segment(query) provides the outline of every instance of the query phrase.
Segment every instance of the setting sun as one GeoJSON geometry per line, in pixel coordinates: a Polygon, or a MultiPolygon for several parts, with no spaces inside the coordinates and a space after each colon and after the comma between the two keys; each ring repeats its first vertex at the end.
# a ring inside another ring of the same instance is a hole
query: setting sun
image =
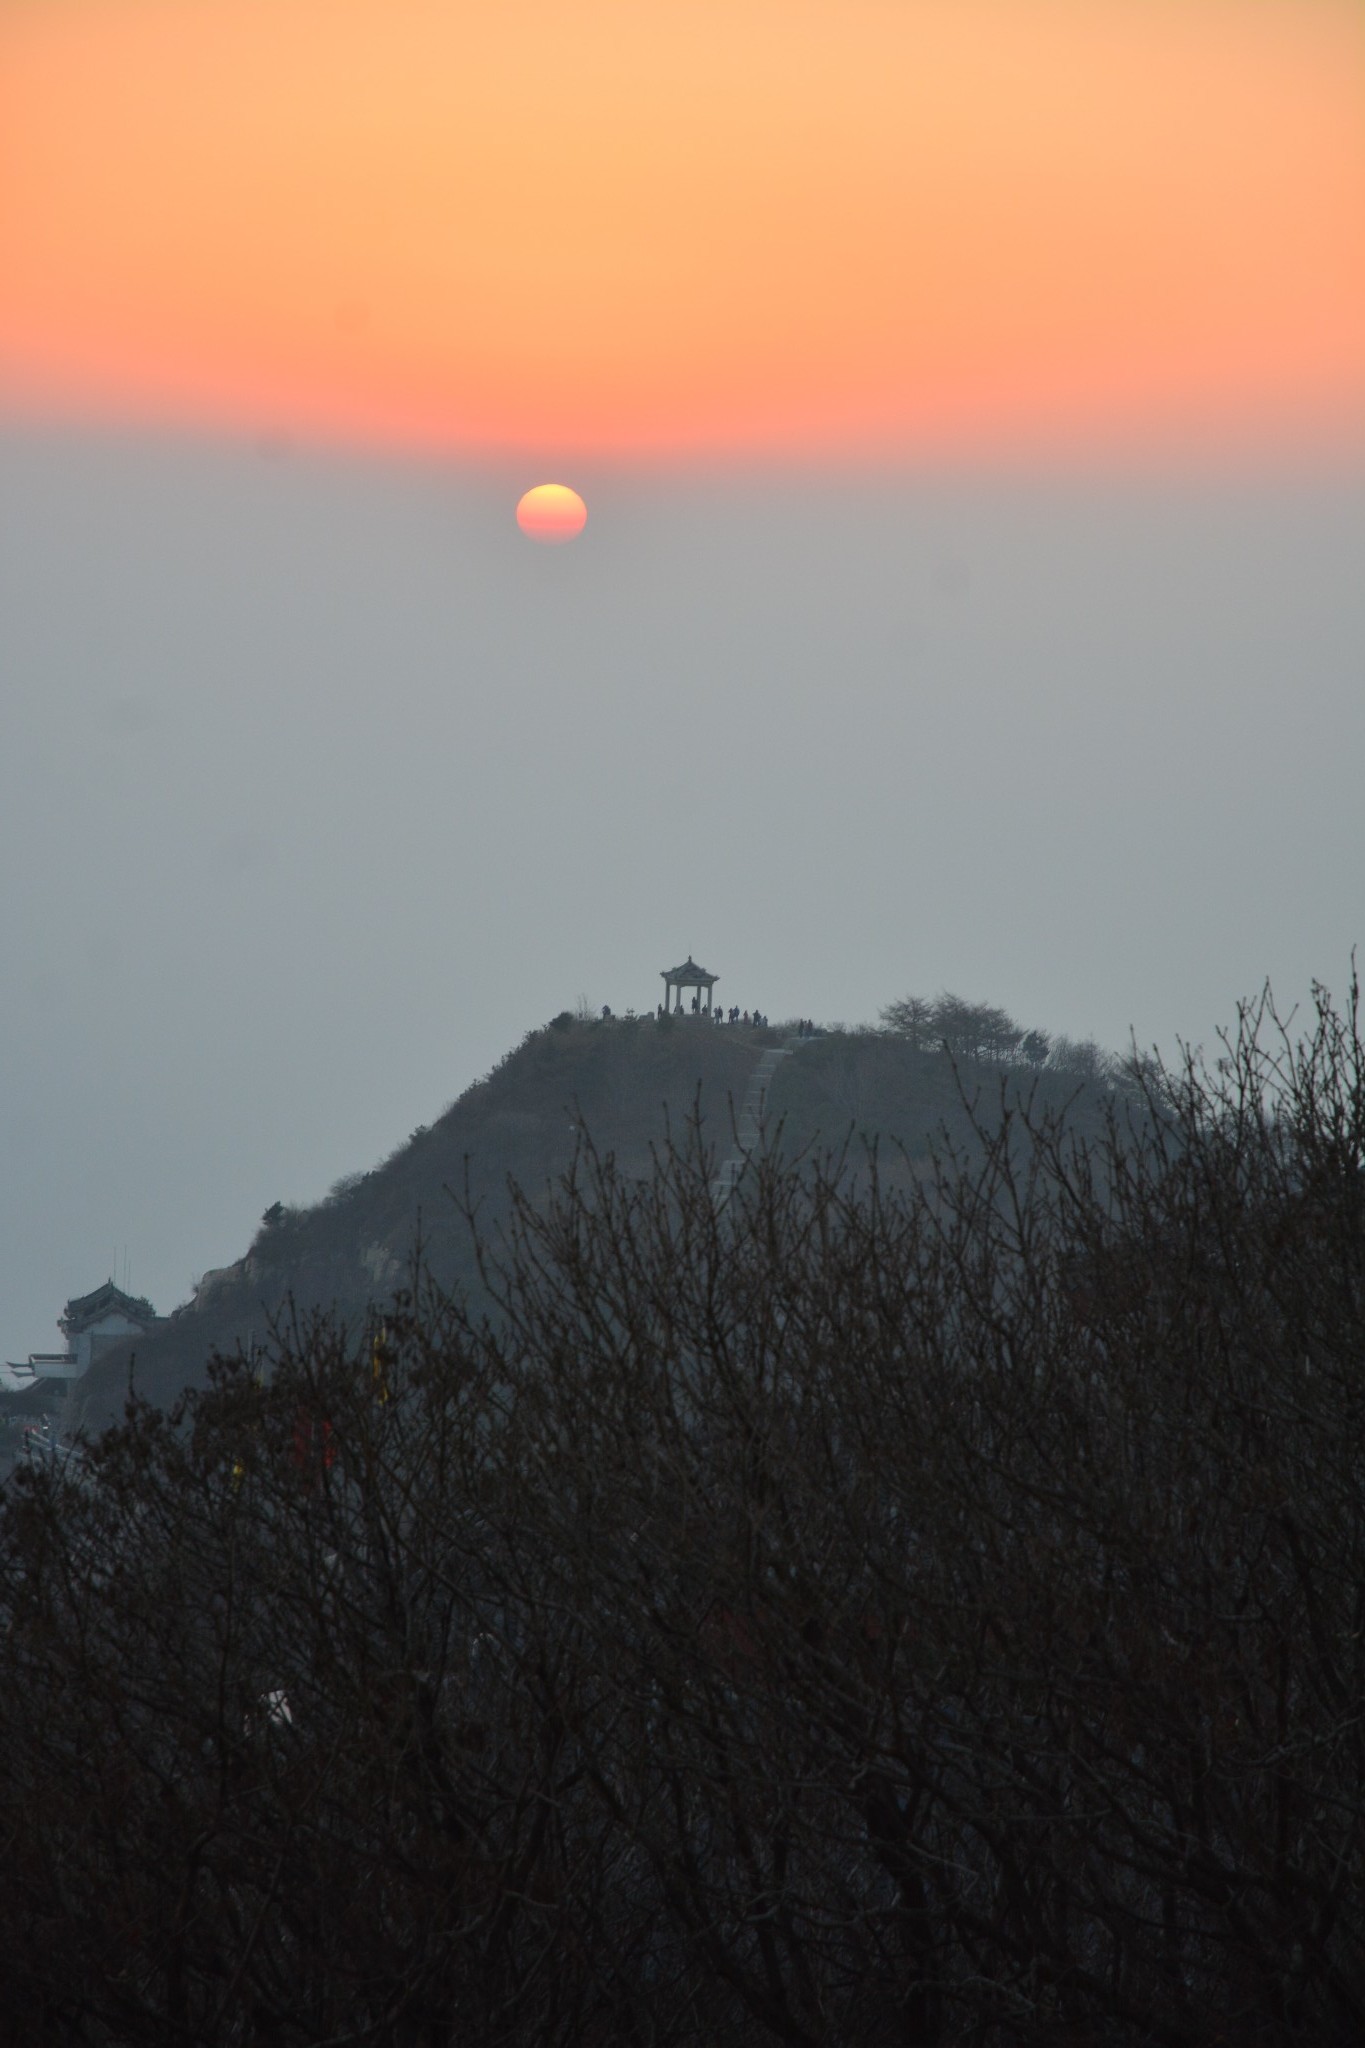
{"type": "Polygon", "coordinates": [[[548,483],[534,487],[523,494],[516,508],[517,523],[524,535],[540,544],[557,545],[572,541],[582,532],[587,520],[587,508],[581,496],[571,488],[562,484],[548,483]]]}

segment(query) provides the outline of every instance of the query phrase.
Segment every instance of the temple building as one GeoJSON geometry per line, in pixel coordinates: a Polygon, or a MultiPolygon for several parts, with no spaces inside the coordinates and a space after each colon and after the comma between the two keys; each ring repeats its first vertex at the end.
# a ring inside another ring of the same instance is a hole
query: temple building
{"type": "Polygon", "coordinates": [[[71,1383],[82,1377],[105,1351],[131,1337],[141,1335],[157,1326],[160,1320],[149,1300],[125,1294],[111,1279],[89,1294],[68,1301],[57,1325],[67,1344],[61,1353],[32,1353],[24,1363],[8,1362],[0,1373],[0,1397],[7,1406],[29,1409],[59,1405],[71,1383]],[[14,1399],[21,1394],[30,1397],[21,1404],[14,1399]]]}

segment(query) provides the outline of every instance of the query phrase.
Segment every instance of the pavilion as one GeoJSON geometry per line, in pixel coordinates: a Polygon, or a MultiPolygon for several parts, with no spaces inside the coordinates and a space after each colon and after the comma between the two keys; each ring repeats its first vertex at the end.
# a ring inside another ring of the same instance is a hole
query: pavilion
{"type": "Polygon", "coordinates": [[[712,1015],[712,989],[719,977],[698,966],[690,955],[682,965],[669,970],[660,971],[665,984],[664,1010],[683,1013],[683,992],[688,989],[697,990],[697,1007],[701,1014],[712,1015]],[[676,1001],[671,1000],[676,989],[676,1001]],[[704,1004],[701,998],[705,991],[704,1004]]]}

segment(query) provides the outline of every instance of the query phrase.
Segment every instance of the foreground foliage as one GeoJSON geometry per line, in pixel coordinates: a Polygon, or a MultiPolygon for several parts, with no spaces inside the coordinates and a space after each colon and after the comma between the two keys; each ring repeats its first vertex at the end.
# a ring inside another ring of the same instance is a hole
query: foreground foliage
{"type": "Polygon", "coordinates": [[[1087,1154],[1055,1126],[993,1138],[983,1167],[892,1198],[825,1165],[757,1165],[720,1216],[686,1146],[640,1184],[586,1153],[548,1212],[519,1205],[510,1239],[481,1251],[498,1315],[475,1325],[459,1301],[419,1285],[381,1324],[352,1335],[322,1320],[282,1332],[265,1380],[229,1363],[172,1419],[136,1404],[76,1473],[34,1473],[10,1493],[0,1530],[0,1905],[9,1953],[5,2033],[24,2042],[710,2044],[1354,2043],[1365,2036],[1365,1081],[1356,1023],[1323,1001],[1306,1041],[1290,1042],[1264,1006],[1246,1017],[1220,1071],[1162,1077],[1143,1120],[1087,1154]]]}

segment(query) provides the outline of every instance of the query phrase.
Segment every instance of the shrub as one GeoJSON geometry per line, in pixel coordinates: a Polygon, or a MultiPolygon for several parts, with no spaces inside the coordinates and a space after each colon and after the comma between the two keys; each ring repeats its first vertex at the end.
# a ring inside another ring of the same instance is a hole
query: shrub
{"type": "Polygon", "coordinates": [[[492,1316],[429,1287],[353,1333],[323,1319],[280,1330],[266,1381],[230,1362],[172,1418],[136,1404],[74,1474],[35,1470],[13,1486],[0,1516],[0,1908],[10,1937],[6,2016],[13,2038],[69,2042],[529,2042],[1037,2044],[1355,2044],[1365,2029],[1365,1534],[1358,1455],[1365,1428],[1365,1072],[1356,1022],[1321,999],[1309,1037],[1291,1044],[1265,1003],[1244,1013],[1223,1071],[1167,1074],[1143,1124],[1079,1152],[1062,1122],[984,1136],[985,1164],[899,1196],[850,1193],[834,1162],[760,1160],[718,1212],[695,1131],[642,1185],[586,1149],[547,1210],[519,1200],[506,1241],[479,1247],[492,1316]]]}

